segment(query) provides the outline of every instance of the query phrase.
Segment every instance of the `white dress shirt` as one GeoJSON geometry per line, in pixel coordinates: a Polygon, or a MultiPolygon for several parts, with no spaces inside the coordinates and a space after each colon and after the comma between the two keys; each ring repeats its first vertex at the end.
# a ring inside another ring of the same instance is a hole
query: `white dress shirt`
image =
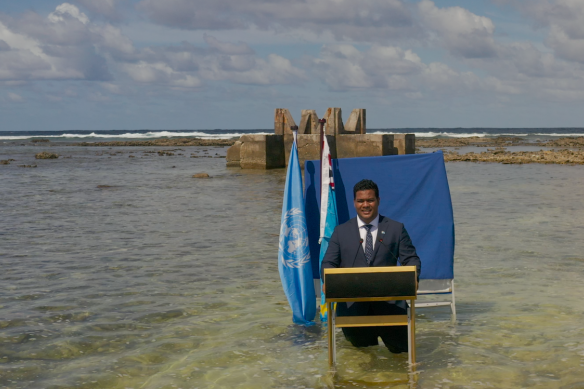
{"type": "MultiPolygon", "coordinates": [[[[357,220],[360,236],[361,237],[363,250],[365,251],[366,247],[366,242],[367,228],[365,228],[366,223],[364,223],[357,215],[357,220]]],[[[377,241],[377,237],[379,220],[379,213],[375,218],[370,224],[372,225],[371,229],[373,248],[374,250],[377,241]]]]}

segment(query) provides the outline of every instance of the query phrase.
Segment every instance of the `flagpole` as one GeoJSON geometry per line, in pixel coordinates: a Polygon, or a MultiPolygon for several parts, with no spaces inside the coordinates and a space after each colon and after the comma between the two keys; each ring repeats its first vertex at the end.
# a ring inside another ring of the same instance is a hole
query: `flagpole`
{"type": "Polygon", "coordinates": [[[320,128],[320,196],[319,200],[321,201],[321,207],[322,205],[322,179],[323,181],[322,174],[322,166],[324,142],[324,125],[326,122],[326,118],[325,120],[324,118],[319,120],[320,128]]]}

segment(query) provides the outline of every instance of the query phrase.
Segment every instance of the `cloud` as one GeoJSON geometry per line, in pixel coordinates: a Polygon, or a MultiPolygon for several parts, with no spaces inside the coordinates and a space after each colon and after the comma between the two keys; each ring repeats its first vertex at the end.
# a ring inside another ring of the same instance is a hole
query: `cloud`
{"type": "Polygon", "coordinates": [[[204,34],[204,39],[207,44],[221,53],[226,54],[242,55],[247,54],[254,54],[254,52],[247,44],[243,42],[239,42],[238,44],[234,44],[226,42],[222,42],[210,35],[204,34]]]}
{"type": "MultiPolygon", "coordinates": [[[[538,49],[536,44],[506,39],[503,43],[496,40],[494,20],[460,7],[439,7],[431,0],[424,0],[414,4],[398,0],[325,0],[280,2],[273,0],[244,0],[237,2],[222,0],[142,0],[137,7],[157,23],[194,30],[187,35],[192,41],[177,42],[183,35],[153,44],[135,43],[124,33],[126,26],[110,23],[108,13],[117,12],[126,0],[76,1],[61,4],[45,16],[30,11],[13,17],[0,13],[0,81],[21,94],[16,88],[47,80],[62,81],[81,98],[97,101],[112,101],[143,91],[158,95],[166,90],[193,92],[193,96],[218,96],[227,91],[254,91],[265,96],[275,93],[285,94],[291,90],[272,86],[324,85],[328,90],[346,94],[367,92],[410,99],[441,99],[445,96],[466,96],[470,99],[493,98],[521,95],[546,99],[579,99],[584,88],[584,32],[579,24],[582,7],[575,1],[559,0],[553,3],[537,0],[531,15],[540,25],[549,27],[547,43],[555,53],[538,49]],[[307,39],[314,45],[319,35],[336,38],[328,44],[317,43],[321,51],[317,54],[300,53],[295,45],[307,39]],[[286,44],[278,46],[271,52],[264,51],[276,42],[280,33],[286,33],[286,44]],[[274,37],[269,45],[252,44],[254,38],[267,36],[274,37]],[[448,54],[445,61],[437,60],[444,53],[448,54]],[[261,54],[255,51],[258,46],[263,48],[261,54]]],[[[44,95],[67,99],[66,95],[47,87],[44,95]]],[[[140,29],[155,26],[142,23],[140,29]]]]}
{"type": "Polygon", "coordinates": [[[77,20],[85,25],[89,23],[89,18],[83,13],[75,6],[68,3],[64,3],[56,7],[56,10],[48,15],[47,19],[54,23],[64,22],[64,21],[72,18],[77,20]]]}
{"type": "Polygon", "coordinates": [[[123,18],[122,14],[119,9],[119,5],[126,0],[75,0],[75,3],[79,4],[83,6],[88,9],[91,13],[103,16],[104,17],[109,20],[117,22],[121,21],[123,18]]]}
{"type": "Polygon", "coordinates": [[[493,38],[493,34],[495,27],[493,23],[489,18],[476,15],[465,9],[460,7],[437,8],[433,2],[428,0],[424,0],[419,3],[418,7],[420,15],[426,27],[435,32],[440,43],[452,54],[466,58],[486,58],[496,56],[497,51],[495,42],[493,38]]]}
{"type": "Polygon", "coordinates": [[[26,101],[24,99],[24,98],[17,94],[13,93],[8,93],[8,97],[12,102],[16,102],[18,103],[26,101]]]}
{"type": "Polygon", "coordinates": [[[135,81],[147,84],[165,84],[178,87],[193,88],[199,87],[203,84],[200,79],[192,75],[178,72],[163,62],[150,63],[143,61],[136,63],[130,63],[122,65],[123,70],[135,81]]]}
{"type": "Polygon", "coordinates": [[[315,59],[312,63],[315,72],[331,89],[336,90],[378,88],[397,90],[406,90],[411,88],[407,76],[418,74],[422,71],[423,65],[419,57],[411,51],[396,47],[375,45],[363,52],[351,45],[325,45],[322,49],[319,58],[315,59]]]}
{"type": "MultiPolygon", "coordinates": [[[[294,66],[290,60],[280,55],[270,54],[262,58],[245,42],[231,42],[220,40],[209,34],[203,34],[207,47],[199,47],[186,43],[137,48],[121,29],[109,23],[95,23],[74,4],[63,3],[45,17],[33,12],[27,12],[17,19],[6,17],[0,17],[0,80],[11,81],[56,80],[76,80],[103,81],[113,86],[114,75],[145,85],[149,84],[177,88],[201,88],[208,82],[225,81],[238,84],[266,86],[297,83],[307,79],[304,71],[294,66]]],[[[115,88],[111,86],[104,89],[116,94],[115,88]]]]}
{"type": "Polygon", "coordinates": [[[64,2],[45,18],[33,12],[28,12],[18,19],[6,17],[0,18],[0,39],[8,46],[10,50],[0,50],[0,80],[54,80],[65,79],[108,80],[112,77],[105,58],[98,48],[101,37],[98,31],[93,29],[87,16],[75,6],[64,2]]]}
{"type": "Polygon", "coordinates": [[[558,0],[553,2],[549,1],[537,1],[532,9],[525,9],[525,12],[529,13],[539,22],[544,25],[549,27],[549,33],[546,44],[553,49],[558,56],[567,60],[584,63],[584,4],[582,1],[570,0],[558,0]]]}
{"type": "Polygon", "coordinates": [[[413,99],[430,98],[442,99],[446,96],[465,96],[471,99],[491,99],[507,96],[526,96],[543,99],[564,100],[579,99],[584,93],[577,92],[584,89],[584,70],[578,65],[557,59],[553,54],[543,53],[527,42],[519,42],[506,45],[498,45],[496,58],[468,58],[464,59],[471,70],[461,71],[440,62],[424,63],[414,51],[391,46],[373,45],[369,48],[361,50],[352,45],[327,45],[323,47],[319,56],[306,61],[306,66],[311,68],[314,75],[332,90],[342,92],[361,90],[379,91],[397,97],[405,97],[413,99]]]}
{"type": "Polygon", "coordinates": [[[103,83],[101,84],[102,88],[103,88],[111,93],[116,94],[121,94],[122,92],[120,86],[112,83],[103,83]]]}
{"type": "Polygon", "coordinates": [[[236,44],[221,41],[210,35],[205,35],[205,40],[208,44],[208,48],[201,48],[185,42],[178,46],[150,47],[138,51],[122,65],[122,69],[134,80],[143,83],[166,83],[172,86],[185,87],[201,87],[205,81],[228,81],[238,84],[257,85],[264,86],[282,84],[290,84],[304,80],[306,76],[302,70],[292,65],[291,61],[281,56],[274,54],[270,54],[265,58],[259,58],[244,41],[236,44]]]}
{"type": "Polygon", "coordinates": [[[151,20],[158,24],[178,28],[193,30],[228,30],[249,28],[253,26],[266,30],[278,32],[295,30],[300,31],[311,31],[320,34],[327,32],[331,33],[339,40],[348,40],[385,42],[391,38],[411,39],[421,35],[422,31],[417,23],[410,6],[403,0],[317,0],[312,1],[296,0],[279,1],[249,0],[234,1],[228,0],[142,0],[136,7],[151,20]]]}
{"type": "Polygon", "coordinates": [[[290,84],[304,80],[305,76],[303,71],[293,66],[290,60],[275,54],[271,54],[265,59],[248,56],[236,56],[208,57],[203,61],[200,73],[206,78],[212,80],[226,80],[240,84],[259,85],[290,84]]]}
{"type": "Polygon", "coordinates": [[[311,64],[315,74],[334,91],[344,91],[364,89],[385,91],[396,96],[418,99],[431,95],[442,98],[446,95],[468,95],[490,93],[516,93],[517,89],[509,88],[505,89],[500,86],[504,83],[494,77],[482,78],[469,71],[464,72],[458,71],[441,62],[424,63],[418,55],[411,50],[405,50],[399,47],[374,45],[365,50],[360,50],[351,45],[332,45],[323,47],[319,57],[313,59],[311,64]]]}
{"type": "Polygon", "coordinates": [[[516,0],[498,0],[498,2],[502,2],[510,4],[514,6],[525,15],[533,20],[535,28],[548,28],[548,34],[545,44],[552,49],[558,57],[570,61],[584,63],[584,2],[577,0],[534,0],[527,2],[516,0]]]}

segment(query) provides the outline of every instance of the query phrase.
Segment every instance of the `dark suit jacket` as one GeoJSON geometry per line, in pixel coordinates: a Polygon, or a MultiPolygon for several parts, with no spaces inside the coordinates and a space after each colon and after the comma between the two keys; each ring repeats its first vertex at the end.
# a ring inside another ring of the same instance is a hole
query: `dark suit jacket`
{"type": "MultiPolygon", "coordinates": [[[[386,217],[380,215],[376,241],[371,266],[396,266],[398,261],[403,266],[417,266],[418,279],[421,269],[421,261],[403,224],[386,217]]],[[[330,240],[328,248],[322,262],[321,278],[325,268],[339,268],[368,267],[362,245],[358,227],[357,219],[353,218],[345,223],[336,227],[330,240]]],[[[389,314],[383,310],[389,304],[395,304],[403,309],[407,307],[405,301],[390,301],[378,303],[337,303],[337,315],[342,316],[356,316],[365,315],[369,312],[371,307],[375,307],[375,314],[389,314]]]]}

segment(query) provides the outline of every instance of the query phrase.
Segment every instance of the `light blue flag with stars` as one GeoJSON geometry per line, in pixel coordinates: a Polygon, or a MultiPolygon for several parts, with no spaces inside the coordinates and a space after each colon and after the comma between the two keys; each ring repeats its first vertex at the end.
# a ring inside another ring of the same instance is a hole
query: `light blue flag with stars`
{"type": "Polygon", "coordinates": [[[316,312],[316,302],[305,214],[303,191],[303,186],[296,141],[296,134],[294,134],[294,142],[291,150],[284,192],[278,254],[278,266],[283,288],[293,313],[293,323],[307,325],[313,325],[316,312]]]}

